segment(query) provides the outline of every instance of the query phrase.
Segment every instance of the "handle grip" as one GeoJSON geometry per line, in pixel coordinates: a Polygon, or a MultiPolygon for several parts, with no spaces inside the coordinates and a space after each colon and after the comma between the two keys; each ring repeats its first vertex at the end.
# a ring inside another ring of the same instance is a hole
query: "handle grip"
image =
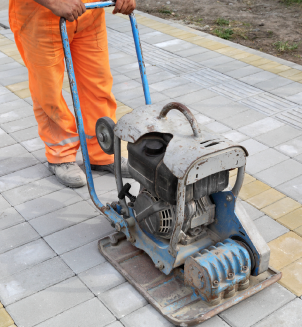
{"type": "Polygon", "coordinates": [[[86,10],[87,9],[91,9],[102,8],[111,6],[115,5],[115,2],[117,1],[106,1],[104,2],[99,2],[85,3],[86,10]]]}
{"type": "Polygon", "coordinates": [[[194,136],[196,137],[200,137],[200,132],[197,121],[189,109],[184,105],[180,103],[174,102],[173,102],[164,106],[158,118],[160,119],[165,118],[169,111],[174,109],[178,110],[186,117],[190,124],[193,131],[194,136]]]}

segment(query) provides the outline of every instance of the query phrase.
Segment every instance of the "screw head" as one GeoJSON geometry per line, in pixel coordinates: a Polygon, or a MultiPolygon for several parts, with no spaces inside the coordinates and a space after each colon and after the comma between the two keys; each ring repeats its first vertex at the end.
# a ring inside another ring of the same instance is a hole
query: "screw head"
{"type": "Polygon", "coordinates": [[[121,231],[121,227],[119,223],[117,223],[115,224],[115,228],[117,231],[121,231]]]}
{"type": "Polygon", "coordinates": [[[227,201],[230,202],[232,201],[233,197],[231,195],[227,195],[226,198],[227,201]]]}
{"type": "Polygon", "coordinates": [[[229,279],[232,279],[234,277],[234,273],[229,273],[228,276],[229,279]]]}
{"type": "Polygon", "coordinates": [[[248,266],[243,266],[242,268],[243,270],[247,270],[248,268],[248,266]]]}
{"type": "Polygon", "coordinates": [[[218,280],[214,280],[213,282],[213,286],[218,286],[219,282],[218,280]]]}

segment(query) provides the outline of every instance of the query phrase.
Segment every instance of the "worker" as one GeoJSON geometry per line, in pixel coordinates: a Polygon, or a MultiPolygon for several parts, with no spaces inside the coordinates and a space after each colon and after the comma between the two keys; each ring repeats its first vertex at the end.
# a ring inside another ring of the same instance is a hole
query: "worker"
{"type": "MultiPolygon", "coordinates": [[[[78,88],[90,161],[92,170],[114,172],[114,157],[103,152],[98,143],[95,133],[95,125],[98,118],[107,116],[116,122],[116,101],[112,93],[113,78],[110,71],[107,38],[104,9],[86,10],[84,3],[96,2],[88,0],[9,0],[9,22],[15,37],[15,42],[29,73],[29,84],[35,117],[38,123],[38,132],[45,145],[46,155],[49,168],[61,183],[70,187],[83,187],[86,183],[86,176],[75,161],[76,155],[80,145],[75,119],[68,107],[62,95],[62,89],[65,67],[63,50],[59,26],[60,17],[65,17],[67,21],[67,29],[78,88]]],[[[136,5],[135,0],[117,0],[112,14],[121,13],[127,15],[131,14],[136,5]]],[[[122,175],[130,178],[127,159],[122,158],[122,175]]]]}

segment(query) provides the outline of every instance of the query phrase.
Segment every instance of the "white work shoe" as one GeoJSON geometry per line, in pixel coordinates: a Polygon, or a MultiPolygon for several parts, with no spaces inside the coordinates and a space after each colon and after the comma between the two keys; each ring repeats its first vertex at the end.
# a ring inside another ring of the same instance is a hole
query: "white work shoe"
{"type": "Polygon", "coordinates": [[[83,186],[86,185],[86,177],[84,173],[78,165],[77,163],[73,162],[70,162],[66,163],[56,164],[48,163],[49,170],[54,173],[58,181],[64,185],[65,185],[72,188],[78,188],[83,186]]]}

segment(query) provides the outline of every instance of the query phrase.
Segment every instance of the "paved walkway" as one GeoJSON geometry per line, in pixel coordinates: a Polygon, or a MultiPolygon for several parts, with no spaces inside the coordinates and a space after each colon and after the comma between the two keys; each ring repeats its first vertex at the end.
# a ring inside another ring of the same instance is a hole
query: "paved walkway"
{"type": "MultiPolygon", "coordinates": [[[[249,152],[245,182],[239,200],[252,218],[271,248],[271,266],[284,272],[282,281],[204,323],[202,327],[302,326],[302,186],[302,66],[285,61],[143,13],[137,13],[153,104],[161,106],[172,101],[182,102],[190,108],[200,123],[209,129],[245,146],[249,152]]],[[[73,190],[60,185],[47,169],[43,146],[38,136],[28,85],[27,71],[13,41],[13,35],[9,29],[1,29],[0,34],[0,179],[0,302],[0,327],[19,326],[59,327],[80,326],[135,327],[172,326],[150,306],[97,251],[97,240],[112,231],[108,222],[94,207],[89,199],[87,188],[73,190]]],[[[144,101],[128,18],[107,14],[107,22],[111,65],[114,78],[114,92],[118,101],[118,118],[133,109],[144,105],[144,101]]],[[[97,192],[104,203],[116,197],[114,178],[111,174],[94,174],[97,192]]],[[[66,76],[63,87],[63,94],[72,111],[72,103],[66,76]]],[[[7,11],[1,11],[0,23],[7,25],[7,11]]],[[[124,143],[123,154],[127,155],[124,143]]],[[[77,161],[81,163],[80,153],[77,161]]]]}

